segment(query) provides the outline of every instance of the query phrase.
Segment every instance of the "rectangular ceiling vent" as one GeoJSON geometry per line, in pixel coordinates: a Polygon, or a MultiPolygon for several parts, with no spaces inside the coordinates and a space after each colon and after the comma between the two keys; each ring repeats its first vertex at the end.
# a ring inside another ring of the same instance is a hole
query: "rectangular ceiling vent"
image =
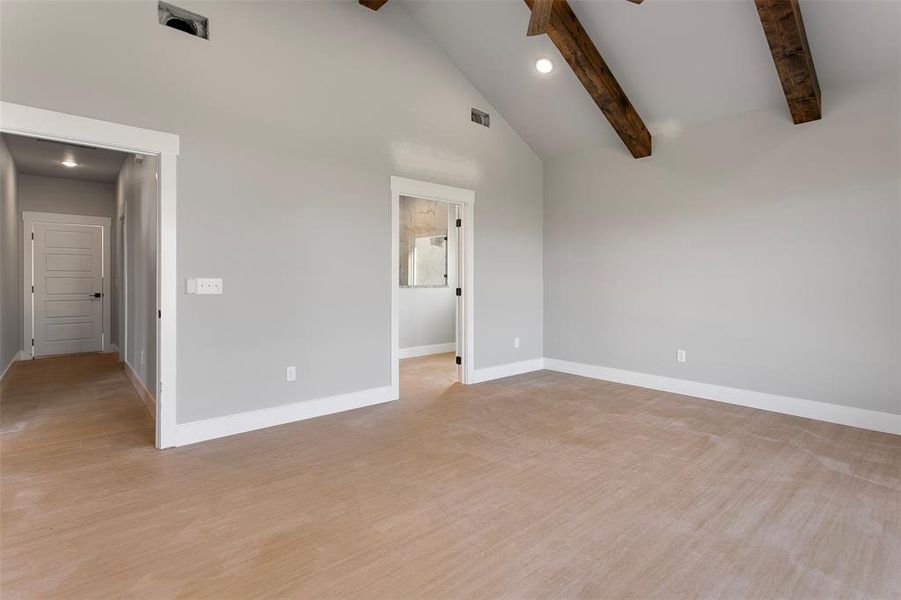
{"type": "Polygon", "coordinates": [[[475,108],[471,108],[471,118],[472,122],[482,125],[486,127],[490,127],[490,115],[487,113],[479,110],[475,108]]]}
{"type": "Polygon", "coordinates": [[[158,19],[160,24],[189,34],[204,39],[209,39],[209,19],[203,16],[170,4],[160,1],[158,4],[158,19]]]}

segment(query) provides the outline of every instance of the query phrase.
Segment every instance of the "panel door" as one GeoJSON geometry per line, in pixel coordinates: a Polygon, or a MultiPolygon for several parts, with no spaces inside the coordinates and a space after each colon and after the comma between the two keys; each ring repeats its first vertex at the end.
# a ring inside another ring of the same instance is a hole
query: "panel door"
{"type": "Polygon", "coordinates": [[[34,346],[35,356],[43,356],[98,351],[102,350],[103,320],[103,285],[102,226],[49,223],[34,223],[33,228],[33,292],[34,346]]]}

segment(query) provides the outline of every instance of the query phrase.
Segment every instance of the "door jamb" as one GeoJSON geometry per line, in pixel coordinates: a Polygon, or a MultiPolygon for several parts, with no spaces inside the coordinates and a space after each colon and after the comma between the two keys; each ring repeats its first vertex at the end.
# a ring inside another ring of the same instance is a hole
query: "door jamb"
{"type": "Polygon", "coordinates": [[[111,322],[110,316],[111,300],[111,275],[110,262],[111,252],[110,243],[111,219],[107,217],[99,217],[83,215],[26,211],[22,211],[23,251],[23,270],[22,275],[23,297],[23,344],[26,348],[22,349],[25,357],[34,358],[34,346],[32,345],[30,354],[26,353],[29,338],[34,339],[34,309],[32,288],[34,284],[33,269],[34,246],[31,235],[35,223],[54,223],[102,227],[102,280],[103,284],[101,352],[107,351],[110,345],[109,339],[111,322]]]}
{"type": "Polygon", "coordinates": [[[400,196],[409,196],[461,205],[463,213],[461,231],[463,242],[457,252],[463,252],[463,338],[462,343],[457,342],[463,349],[463,377],[461,383],[466,384],[474,383],[474,349],[475,345],[474,316],[474,212],[475,194],[473,190],[449,186],[391,175],[391,220],[389,245],[391,258],[389,272],[391,296],[391,339],[390,354],[392,395],[394,399],[399,399],[399,318],[398,314],[399,266],[399,241],[398,237],[400,196]]]}
{"type": "Polygon", "coordinates": [[[176,168],[180,142],[178,135],[18,104],[0,101],[0,131],[27,136],[117,150],[132,153],[158,156],[157,267],[157,380],[154,385],[157,399],[156,448],[164,448],[176,446],[177,381],[176,328],[177,302],[176,177],[176,168]],[[165,381],[165,394],[162,385],[165,381]]]}

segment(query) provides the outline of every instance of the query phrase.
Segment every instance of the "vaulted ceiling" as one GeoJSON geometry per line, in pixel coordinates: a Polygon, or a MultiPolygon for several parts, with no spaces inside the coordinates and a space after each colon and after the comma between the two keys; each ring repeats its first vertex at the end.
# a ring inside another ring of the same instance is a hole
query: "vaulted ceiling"
{"type": "MultiPolygon", "coordinates": [[[[681,128],[758,109],[778,111],[790,127],[792,121],[755,4],[753,0],[645,0],[640,5],[622,0],[568,0],[572,8],[656,140],[678,135],[681,128]]],[[[598,145],[623,145],[621,141],[547,35],[525,36],[531,12],[522,0],[391,0],[380,11],[406,10],[542,159],[546,159],[598,145]],[[548,76],[536,73],[533,62],[542,56],[551,58],[556,68],[548,76]]],[[[804,23],[823,95],[823,118],[829,118],[829,92],[887,77],[899,78],[901,65],[901,2],[878,0],[801,0],[804,23]]]]}

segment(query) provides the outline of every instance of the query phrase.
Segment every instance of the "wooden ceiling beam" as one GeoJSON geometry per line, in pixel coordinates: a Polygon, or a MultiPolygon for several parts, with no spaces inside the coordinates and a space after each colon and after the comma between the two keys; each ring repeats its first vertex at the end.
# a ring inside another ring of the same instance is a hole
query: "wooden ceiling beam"
{"type": "Polygon", "coordinates": [[[798,0],[754,0],[794,124],[799,124],[822,119],[820,90],[800,11],[798,0]]]}
{"type": "Polygon", "coordinates": [[[540,35],[546,33],[553,9],[553,0],[535,0],[532,9],[527,31],[527,36],[531,36],[540,35]]]}
{"type": "Polygon", "coordinates": [[[382,6],[388,2],[388,0],[359,0],[359,4],[364,6],[374,11],[379,10],[382,6]]]}
{"type": "MultiPolygon", "coordinates": [[[[642,120],[608,67],[566,0],[556,0],[552,3],[552,12],[546,28],[549,37],[633,156],[639,158],[650,156],[652,149],[651,135],[642,120]]],[[[533,13],[538,0],[523,0],[533,13]]]]}

